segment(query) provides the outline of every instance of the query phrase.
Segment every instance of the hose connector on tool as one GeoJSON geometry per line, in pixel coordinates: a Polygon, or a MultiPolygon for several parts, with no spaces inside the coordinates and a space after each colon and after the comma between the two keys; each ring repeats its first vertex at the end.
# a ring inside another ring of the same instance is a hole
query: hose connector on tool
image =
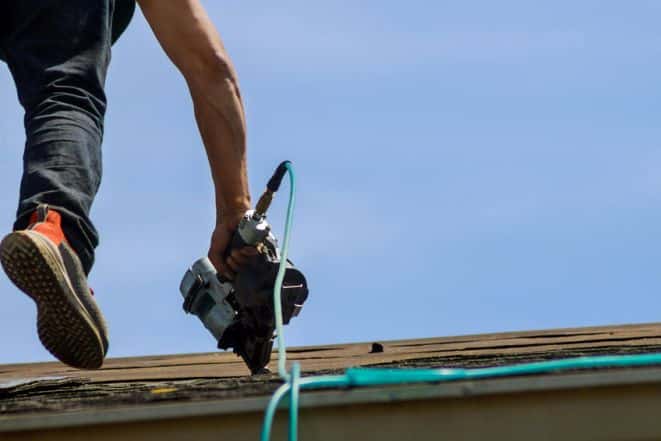
{"type": "Polygon", "coordinates": [[[291,164],[290,161],[283,161],[276,169],[269,181],[254,210],[249,210],[240,222],[237,231],[238,235],[237,239],[233,241],[233,246],[238,247],[249,245],[253,246],[265,239],[271,231],[271,227],[266,220],[266,213],[272,203],[274,195],[278,190],[287,171],[287,167],[291,164]]]}
{"type": "Polygon", "coordinates": [[[290,161],[283,161],[276,169],[274,173],[268,182],[265,190],[258,201],[254,211],[254,216],[264,217],[272,202],[274,194],[278,191],[287,170],[287,167],[290,163],[290,161]]]}

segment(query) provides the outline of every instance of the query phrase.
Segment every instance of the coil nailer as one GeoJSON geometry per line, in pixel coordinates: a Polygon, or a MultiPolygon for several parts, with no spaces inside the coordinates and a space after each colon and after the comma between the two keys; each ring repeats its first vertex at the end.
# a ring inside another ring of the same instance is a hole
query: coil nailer
{"type": "MultiPolygon", "coordinates": [[[[246,363],[252,374],[269,372],[266,367],[270,360],[273,345],[275,325],[273,301],[273,290],[280,260],[276,239],[266,218],[266,213],[278,189],[287,170],[287,160],[278,166],[254,209],[246,212],[233,236],[226,254],[237,248],[254,245],[259,252],[235,277],[234,281],[226,280],[220,275],[207,257],[200,258],[186,271],[180,286],[180,292],[184,298],[183,309],[197,316],[218,342],[218,349],[233,349],[246,363]]],[[[282,289],[281,305],[284,324],[288,324],[291,318],[298,315],[308,295],[307,283],[303,274],[288,259],[282,289]]]]}

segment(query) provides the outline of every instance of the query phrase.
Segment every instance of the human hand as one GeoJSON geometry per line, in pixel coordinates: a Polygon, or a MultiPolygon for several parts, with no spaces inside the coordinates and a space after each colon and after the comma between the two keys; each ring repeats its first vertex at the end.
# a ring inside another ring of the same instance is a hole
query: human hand
{"type": "Polygon", "coordinates": [[[249,262],[250,258],[258,254],[256,247],[248,246],[232,250],[231,254],[225,259],[225,252],[237,227],[232,228],[227,224],[218,224],[212,234],[208,257],[219,273],[226,279],[233,280],[237,272],[249,262]]]}

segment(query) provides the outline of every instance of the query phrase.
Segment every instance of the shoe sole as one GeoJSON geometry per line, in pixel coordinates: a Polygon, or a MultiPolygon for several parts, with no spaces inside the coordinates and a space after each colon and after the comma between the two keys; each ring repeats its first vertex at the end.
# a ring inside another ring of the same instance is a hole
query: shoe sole
{"type": "Polygon", "coordinates": [[[84,369],[98,369],[103,363],[104,351],[99,331],[75,293],[67,276],[63,262],[51,243],[38,233],[27,231],[19,231],[8,234],[0,244],[0,260],[5,271],[13,283],[22,291],[35,301],[37,308],[37,328],[39,337],[45,348],[61,361],[73,367],[84,369]]]}

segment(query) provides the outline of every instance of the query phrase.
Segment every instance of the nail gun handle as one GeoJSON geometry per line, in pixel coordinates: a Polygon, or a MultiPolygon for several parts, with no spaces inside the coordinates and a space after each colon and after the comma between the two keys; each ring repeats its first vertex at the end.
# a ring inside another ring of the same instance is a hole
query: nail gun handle
{"type": "Polygon", "coordinates": [[[264,215],[259,215],[253,210],[248,210],[240,222],[233,234],[229,244],[223,254],[223,259],[227,260],[234,250],[250,246],[254,247],[270,235],[271,228],[264,215]]]}
{"type": "Polygon", "coordinates": [[[235,230],[233,234],[229,244],[224,253],[224,259],[227,259],[231,254],[233,250],[240,249],[250,245],[244,241],[238,230],[235,230]]]}
{"type": "MultiPolygon", "coordinates": [[[[226,262],[234,250],[242,248],[246,246],[245,242],[236,230],[233,234],[229,244],[223,253],[222,258],[225,265],[227,265],[226,262]]],[[[217,277],[222,282],[231,282],[231,279],[225,277],[222,273],[218,272],[217,277]]]]}
{"type": "Polygon", "coordinates": [[[234,233],[229,247],[230,251],[235,249],[239,249],[248,246],[250,246],[250,244],[246,243],[242,236],[237,229],[234,233]]]}

